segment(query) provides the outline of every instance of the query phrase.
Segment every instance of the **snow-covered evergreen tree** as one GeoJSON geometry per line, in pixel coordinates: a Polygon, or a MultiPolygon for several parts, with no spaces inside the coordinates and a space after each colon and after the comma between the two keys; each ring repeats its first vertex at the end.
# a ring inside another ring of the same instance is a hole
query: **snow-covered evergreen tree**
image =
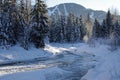
{"type": "Polygon", "coordinates": [[[65,20],[66,17],[62,15],[60,16],[60,20],[61,32],[61,41],[64,42],[66,41],[66,36],[65,38],[66,32],[65,28],[66,26],[66,18],[65,20]]]}
{"type": "Polygon", "coordinates": [[[117,49],[117,47],[118,41],[117,43],[119,36],[119,34],[117,33],[119,33],[117,29],[116,29],[119,25],[116,23],[110,31],[111,31],[110,34],[111,45],[111,49],[112,51],[117,49]]]}
{"type": "Polygon", "coordinates": [[[58,19],[53,18],[51,23],[50,30],[50,42],[76,42],[77,40],[77,42],[82,40],[86,32],[85,29],[82,19],[82,16],[78,17],[76,17],[72,14],[70,13],[67,17],[60,15],[58,18],[58,19]]]}
{"type": "Polygon", "coordinates": [[[112,14],[112,24],[111,22],[112,26],[110,29],[110,33],[111,45],[111,50],[116,50],[119,44],[120,38],[120,27],[119,20],[119,16],[116,12],[116,9],[114,14],[112,14]]]}
{"type": "Polygon", "coordinates": [[[25,4],[24,0],[20,0],[19,9],[20,14],[25,17],[25,4]]]}
{"type": "Polygon", "coordinates": [[[45,3],[41,0],[36,0],[36,2],[32,10],[31,17],[32,15],[31,22],[32,29],[31,36],[30,37],[32,41],[35,45],[37,48],[44,48],[45,45],[44,40],[45,37],[47,32],[48,32],[48,19],[46,15],[47,10],[46,7],[45,3]]]}
{"type": "Polygon", "coordinates": [[[3,4],[3,0],[0,0],[0,11],[2,8],[3,4]]]}
{"type": "Polygon", "coordinates": [[[97,38],[101,37],[101,27],[97,19],[96,18],[93,26],[93,30],[92,33],[93,31],[92,37],[97,38]]]}
{"type": "Polygon", "coordinates": [[[60,22],[60,18],[57,19],[57,20],[54,18],[53,17],[51,23],[50,27],[50,31],[48,32],[50,32],[49,36],[50,40],[50,42],[61,42],[61,28],[63,28],[59,25],[61,25],[60,22]]]}
{"type": "Polygon", "coordinates": [[[58,19],[55,26],[55,35],[54,39],[55,37],[55,42],[61,42],[62,40],[62,32],[61,34],[62,27],[60,22],[60,18],[58,18],[58,19]]]}
{"type": "Polygon", "coordinates": [[[84,36],[85,36],[86,32],[85,26],[82,19],[82,16],[80,14],[79,23],[80,35],[80,40],[83,40],[84,36]]]}
{"type": "Polygon", "coordinates": [[[51,42],[55,42],[55,39],[56,35],[55,37],[56,31],[55,29],[56,25],[56,20],[57,19],[53,18],[52,17],[49,29],[49,41],[51,42]]]}
{"type": "Polygon", "coordinates": [[[3,11],[3,16],[2,14],[3,20],[2,18],[2,23],[5,23],[3,25],[4,29],[3,27],[4,41],[4,46],[7,45],[15,45],[16,43],[15,28],[16,30],[14,23],[12,23],[17,21],[13,19],[15,19],[15,11],[16,13],[15,8],[15,4],[11,2],[13,1],[5,0],[4,0],[3,11]]]}
{"type": "Polygon", "coordinates": [[[65,16],[60,15],[58,18],[59,19],[52,18],[50,28],[50,33],[49,38],[50,36],[50,42],[65,42],[66,40],[66,34],[65,36],[66,32],[66,28],[65,30],[66,24],[65,16]]]}
{"type": "Polygon", "coordinates": [[[72,37],[72,29],[73,23],[72,18],[72,14],[68,14],[70,15],[67,17],[67,19],[66,32],[66,40],[67,42],[71,42],[72,40],[71,41],[72,37]]]}
{"type": "Polygon", "coordinates": [[[21,45],[24,49],[28,50],[30,46],[30,42],[29,37],[30,39],[30,34],[29,30],[30,28],[28,22],[27,24],[26,15],[25,2],[24,0],[20,0],[19,9],[19,41],[21,45]]]}
{"type": "Polygon", "coordinates": [[[0,47],[2,45],[3,41],[3,33],[2,35],[3,30],[2,19],[2,7],[3,5],[2,0],[0,2],[0,47]]]}
{"type": "Polygon", "coordinates": [[[101,29],[102,27],[101,32],[101,37],[103,38],[107,38],[108,34],[106,21],[105,18],[102,23],[101,29]]]}
{"type": "Polygon", "coordinates": [[[106,38],[109,38],[110,32],[111,27],[112,29],[112,16],[109,10],[108,11],[106,17],[106,38]]]}
{"type": "Polygon", "coordinates": [[[75,31],[74,36],[74,41],[80,41],[80,36],[81,36],[79,24],[81,24],[79,22],[79,18],[77,16],[75,23],[74,27],[75,29],[74,33],[75,31]]]}

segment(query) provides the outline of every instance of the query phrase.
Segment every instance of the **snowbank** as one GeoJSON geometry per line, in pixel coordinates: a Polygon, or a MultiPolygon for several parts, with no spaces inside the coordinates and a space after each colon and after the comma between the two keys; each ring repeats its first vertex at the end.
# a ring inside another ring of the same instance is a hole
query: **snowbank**
{"type": "MultiPolygon", "coordinates": [[[[64,51],[68,51],[72,53],[74,53],[74,55],[78,55],[78,54],[85,57],[82,63],[84,63],[82,67],[82,69],[86,68],[86,66],[90,69],[86,75],[82,77],[82,79],[80,80],[120,80],[120,68],[119,70],[120,64],[120,49],[117,50],[112,52],[109,49],[110,47],[106,45],[104,45],[96,44],[95,47],[88,47],[90,46],[84,43],[80,43],[66,44],[68,43],[61,44],[57,43],[53,43],[51,44],[47,44],[44,50],[38,49],[36,49],[32,48],[31,50],[27,51],[17,46],[14,47],[9,49],[10,50],[4,50],[0,49],[0,59],[1,61],[12,60],[16,60],[27,59],[39,57],[48,56],[52,56],[60,54],[64,54],[64,51]],[[90,57],[91,55],[95,57],[94,59],[91,57],[90,57]],[[89,66],[92,65],[93,65],[94,63],[94,66],[89,66]]],[[[60,77],[65,76],[70,71],[66,71],[69,70],[73,71],[78,70],[79,66],[80,66],[81,62],[77,63],[73,63],[68,66],[62,67],[63,68],[59,67],[59,68],[54,66],[54,67],[44,69],[40,70],[33,71],[27,72],[18,73],[7,75],[2,76],[1,75],[0,80],[57,80],[57,78],[59,78],[58,80],[63,80],[65,79],[60,79],[60,77]]],[[[70,62],[75,58],[69,55],[69,56],[66,55],[67,57],[63,59],[60,60],[63,61],[70,61],[70,62]]],[[[58,61],[61,59],[57,59],[58,61]]],[[[78,61],[80,61],[79,58],[78,61]]],[[[74,74],[70,75],[73,76],[73,75],[74,74]]],[[[74,75],[76,75],[75,73],[74,75]]]]}
{"type": "Polygon", "coordinates": [[[109,47],[108,46],[104,46],[100,45],[100,47],[96,48],[94,49],[96,50],[93,50],[96,57],[96,60],[97,62],[94,68],[90,70],[89,71],[82,79],[83,80],[120,80],[120,67],[119,69],[120,65],[120,50],[114,51],[113,52],[109,51],[109,47]]]}
{"type": "Polygon", "coordinates": [[[16,61],[27,60],[36,58],[41,57],[45,57],[53,55],[49,52],[45,50],[40,49],[32,48],[29,50],[28,51],[17,45],[18,46],[14,46],[8,49],[9,50],[3,49],[0,48],[0,63],[2,63],[10,61],[16,61]]]}

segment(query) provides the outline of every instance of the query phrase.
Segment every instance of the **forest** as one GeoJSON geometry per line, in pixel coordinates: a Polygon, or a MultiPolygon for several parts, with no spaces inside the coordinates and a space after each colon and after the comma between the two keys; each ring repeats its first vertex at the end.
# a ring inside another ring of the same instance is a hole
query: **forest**
{"type": "Polygon", "coordinates": [[[91,46],[95,46],[95,41],[100,40],[98,39],[108,40],[110,41],[109,45],[110,45],[112,50],[116,50],[120,45],[120,23],[119,19],[120,17],[117,12],[117,10],[114,10],[114,13],[111,13],[110,9],[106,14],[106,16],[102,22],[100,22],[96,19],[91,21],[90,14],[86,15],[86,19],[83,19],[80,13],[80,17],[76,17],[74,14],[70,13],[69,14],[68,16],[60,15],[56,17],[55,16],[53,17],[48,16],[47,9],[47,7],[44,1],[40,0],[36,0],[34,4],[31,3],[31,0],[0,0],[0,46],[3,48],[8,48],[18,44],[21,44],[19,45],[28,51],[33,44],[36,48],[44,48],[45,46],[45,40],[47,36],[49,41],[50,42],[67,43],[84,42],[88,43],[91,46]]]}

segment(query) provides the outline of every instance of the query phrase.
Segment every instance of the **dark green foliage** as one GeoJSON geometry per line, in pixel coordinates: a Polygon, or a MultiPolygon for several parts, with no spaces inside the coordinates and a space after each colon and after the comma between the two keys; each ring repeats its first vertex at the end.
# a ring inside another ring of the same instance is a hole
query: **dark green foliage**
{"type": "Polygon", "coordinates": [[[50,29],[50,35],[49,33],[50,42],[78,42],[82,41],[84,36],[85,36],[86,30],[85,32],[85,27],[82,20],[82,16],[78,17],[76,17],[72,14],[70,14],[66,17],[67,16],[62,16],[62,15],[58,17],[58,19],[53,18],[51,22],[50,29]]]}
{"type": "Polygon", "coordinates": [[[45,45],[44,40],[45,37],[48,31],[48,20],[47,22],[48,19],[46,15],[47,12],[46,7],[46,6],[43,1],[39,0],[37,0],[35,5],[32,11],[31,16],[32,16],[31,21],[31,25],[32,29],[31,34],[31,39],[33,43],[34,43],[37,48],[44,48],[45,45]]]}
{"type": "Polygon", "coordinates": [[[31,15],[29,14],[27,14],[27,16],[31,17],[30,21],[29,23],[27,19],[26,18],[27,7],[26,9],[27,4],[23,1],[25,0],[20,0],[20,4],[18,4],[17,0],[6,0],[2,1],[2,0],[0,2],[0,45],[2,46],[13,45],[17,45],[15,44],[20,43],[22,47],[28,50],[29,48],[30,42],[34,43],[37,48],[43,48],[45,46],[44,39],[48,31],[48,19],[46,13],[47,13],[46,6],[42,0],[36,0],[36,4],[35,4],[33,9],[32,10],[31,15]]]}
{"type": "Polygon", "coordinates": [[[18,43],[24,48],[27,50],[28,50],[31,44],[34,44],[36,48],[43,48],[45,47],[45,43],[44,40],[46,36],[49,36],[49,41],[52,42],[61,42],[59,43],[66,42],[78,42],[82,41],[85,35],[88,37],[88,43],[89,41],[93,41],[96,39],[100,38],[109,39],[111,40],[111,44],[113,49],[116,49],[119,44],[120,46],[120,23],[116,17],[117,17],[117,15],[113,15],[108,11],[105,18],[102,23],[99,23],[99,22],[96,18],[94,22],[91,19],[89,13],[87,16],[87,20],[85,21],[83,21],[82,16],[78,17],[77,17],[73,14],[70,13],[68,16],[60,15],[57,16],[51,19],[50,27],[48,24],[48,21],[46,5],[42,0],[36,0],[36,2],[34,6],[33,7],[29,7],[29,11],[27,8],[28,4],[23,1],[25,0],[0,0],[0,46],[5,46],[9,45],[12,46],[17,44],[18,43]]]}
{"type": "Polygon", "coordinates": [[[102,37],[102,28],[98,21],[97,20],[96,18],[94,23],[93,30],[93,36],[94,38],[98,38],[102,37]]]}

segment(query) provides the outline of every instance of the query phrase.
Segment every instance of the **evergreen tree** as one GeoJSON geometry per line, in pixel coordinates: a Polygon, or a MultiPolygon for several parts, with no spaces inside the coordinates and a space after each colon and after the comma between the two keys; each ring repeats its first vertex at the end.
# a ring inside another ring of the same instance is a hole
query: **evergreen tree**
{"type": "Polygon", "coordinates": [[[0,47],[2,45],[3,41],[3,36],[2,31],[3,31],[2,18],[2,4],[3,6],[2,0],[0,2],[0,47]]]}
{"type": "Polygon", "coordinates": [[[73,15],[72,14],[68,14],[70,15],[67,17],[67,19],[66,32],[66,38],[67,42],[71,42],[73,37],[73,31],[72,33],[73,29],[72,31],[73,23],[73,18],[72,20],[73,15]]]}
{"type": "Polygon", "coordinates": [[[57,19],[53,18],[52,17],[49,29],[49,41],[51,42],[55,42],[55,39],[56,35],[55,37],[56,33],[56,29],[55,31],[56,24],[56,20],[57,19]]]}
{"type": "Polygon", "coordinates": [[[82,17],[79,18],[74,16],[73,14],[69,14],[68,18],[67,16],[67,20],[66,22],[66,17],[61,15],[61,16],[58,17],[58,19],[53,18],[51,23],[50,30],[50,37],[49,35],[50,39],[50,42],[70,42],[81,41],[83,38],[86,32],[85,29],[82,19],[82,17]]]}
{"type": "Polygon", "coordinates": [[[17,29],[13,27],[15,27],[13,22],[17,20],[13,20],[15,19],[15,11],[16,13],[15,9],[15,5],[12,1],[6,0],[4,0],[4,3],[3,8],[4,6],[3,11],[3,16],[2,23],[5,23],[3,25],[4,29],[3,27],[4,39],[3,37],[4,41],[4,45],[15,45],[16,43],[15,35],[15,31],[13,30],[17,29]],[[13,18],[13,16],[14,16],[14,17],[13,18]]]}
{"type": "Polygon", "coordinates": [[[119,37],[117,33],[117,29],[116,29],[118,26],[117,22],[116,25],[114,25],[112,29],[109,31],[111,31],[110,34],[111,45],[111,49],[112,51],[117,49],[117,41],[118,39],[117,38],[119,37]]]}
{"type": "Polygon", "coordinates": [[[3,27],[2,32],[4,35],[2,36],[4,36],[3,40],[4,38],[3,42],[4,40],[4,45],[14,45],[19,41],[19,37],[24,35],[22,35],[23,31],[23,27],[20,25],[21,19],[21,15],[19,13],[17,4],[16,0],[4,0],[3,6],[2,21],[1,20],[2,24],[3,27]]]}
{"type": "Polygon", "coordinates": [[[116,14],[113,14],[112,17],[112,26],[110,30],[110,34],[111,44],[111,50],[116,50],[119,44],[120,38],[120,26],[118,21],[118,17],[120,17],[116,14]]]}
{"type": "Polygon", "coordinates": [[[101,28],[101,37],[103,38],[107,38],[108,34],[109,29],[108,31],[106,20],[103,20],[101,28]]]}
{"type": "Polygon", "coordinates": [[[65,38],[66,33],[65,26],[66,28],[66,23],[65,16],[61,15],[60,17],[60,21],[61,33],[61,41],[64,42],[66,41],[66,36],[65,38]]]}
{"type": "Polygon", "coordinates": [[[106,17],[106,36],[108,39],[110,34],[110,30],[112,27],[112,16],[109,10],[108,11],[106,17]]]}
{"type": "Polygon", "coordinates": [[[0,10],[2,10],[3,2],[4,1],[0,0],[0,10]]]}
{"type": "Polygon", "coordinates": [[[60,17],[59,17],[56,23],[55,28],[55,35],[54,39],[55,37],[55,42],[61,42],[62,40],[62,32],[61,34],[62,27],[60,21],[61,20],[60,17]]]}
{"type": "Polygon", "coordinates": [[[85,28],[83,24],[82,17],[82,16],[74,18],[76,19],[75,25],[74,29],[75,27],[75,36],[74,34],[75,41],[82,41],[85,34],[85,28]]]}
{"type": "Polygon", "coordinates": [[[32,41],[35,45],[37,48],[43,48],[45,46],[44,39],[46,35],[46,34],[48,31],[48,20],[47,22],[48,18],[46,16],[46,12],[47,12],[45,3],[41,0],[36,0],[36,3],[33,8],[31,15],[32,16],[31,21],[31,25],[32,29],[31,36],[30,36],[32,41]]]}
{"type": "Polygon", "coordinates": [[[25,18],[25,5],[24,0],[20,0],[19,11],[22,17],[24,16],[25,18]]]}
{"type": "Polygon", "coordinates": [[[116,35],[115,36],[117,41],[117,45],[120,46],[120,25],[118,21],[115,23],[115,31],[116,35]]]}
{"type": "Polygon", "coordinates": [[[30,35],[29,29],[30,31],[29,27],[30,28],[25,17],[26,17],[26,10],[25,12],[26,8],[25,10],[25,4],[24,0],[20,0],[19,11],[19,17],[20,15],[19,20],[19,41],[22,47],[27,50],[29,49],[29,44],[30,46],[29,42],[31,41],[29,41],[30,35]]]}
{"type": "Polygon", "coordinates": [[[83,40],[84,36],[85,36],[86,32],[85,26],[82,19],[82,17],[81,15],[79,19],[79,23],[80,35],[80,40],[83,40]]]}
{"type": "Polygon", "coordinates": [[[81,31],[80,33],[80,28],[79,24],[80,25],[78,16],[76,19],[74,29],[75,27],[74,39],[76,41],[80,41],[81,31]]]}
{"type": "Polygon", "coordinates": [[[101,27],[97,19],[96,18],[93,26],[93,32],[92,37],[96,38],[100,38],[101,36],[101,27]]]}

